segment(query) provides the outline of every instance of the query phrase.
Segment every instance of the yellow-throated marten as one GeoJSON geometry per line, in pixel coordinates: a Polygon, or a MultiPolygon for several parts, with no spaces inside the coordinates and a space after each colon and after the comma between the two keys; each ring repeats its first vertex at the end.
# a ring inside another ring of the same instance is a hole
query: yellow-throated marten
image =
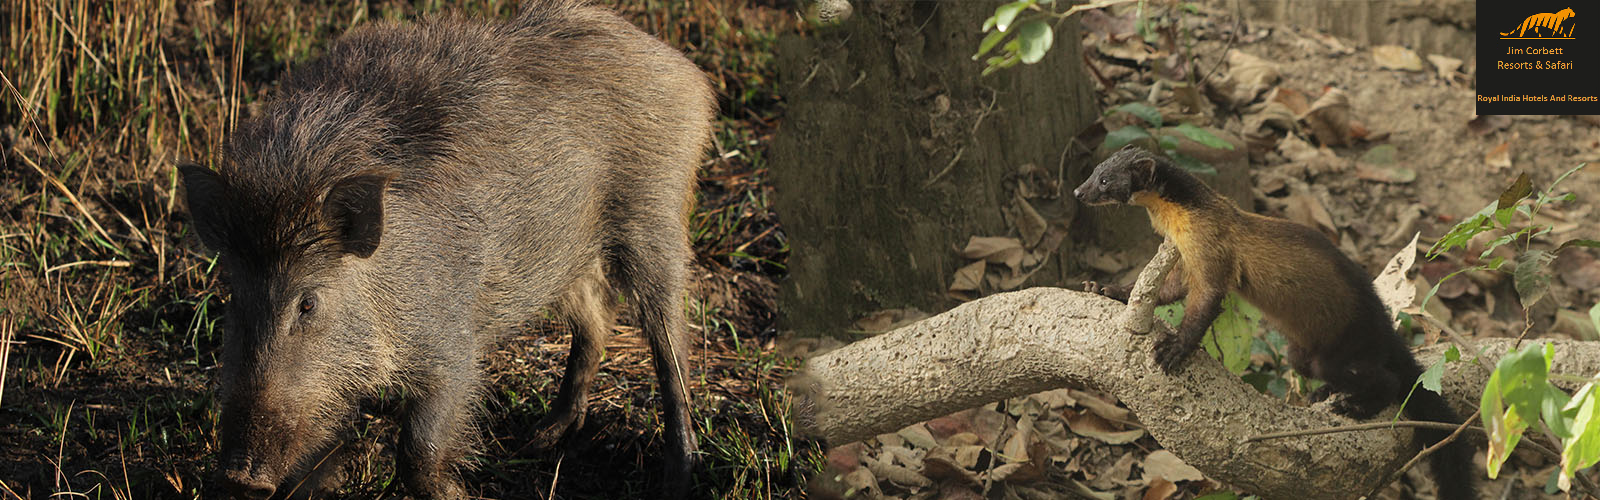
{"type": "MultiPolygon", "coordinates": [[[[1146,207],[1155,230],[1174,243],[1181,257],[1158,293],[1158,304],[1185,299],[1185,311],[1175,336],[1156,340],[1154,358],[1165,372],[1175,373],[1198,345],[1208,327],[1221,312],[1221,300],[1232,290],[1255,306],[1287,336],[1291,365],[1302,374],[1327,382],[1314,399],[1342,392],[1345,396],[1332,403],[1335,412],[1358,419],[1369,418],[1389,405],[1403,400],[1422,371],[1393,325],[1365,270],[1341,253],[1324,234],[1296,223],[1245,212],[1165,157],[1127,146],[1097,166],[1088,180],[1074,191],[1075,198],[1089,205],[1125,203],[1146,207]]],[[[1459,439],[1432,455],[1441,500],[1476,499],[1471,449],[1459,439]]],[[[1455,424],[1462,421],[1439,394],[1419,387],[1406,403],[1405,412],[1410,418],[1455,424]]],[[[1088,281],[1088,290],[1126,302],[1131,286],[1104,286],[1088,281]]],[[[1420,429],[1415,434],[1424,445],[1430,445],[1450,434],[1443,430],[1420,429]]]]}

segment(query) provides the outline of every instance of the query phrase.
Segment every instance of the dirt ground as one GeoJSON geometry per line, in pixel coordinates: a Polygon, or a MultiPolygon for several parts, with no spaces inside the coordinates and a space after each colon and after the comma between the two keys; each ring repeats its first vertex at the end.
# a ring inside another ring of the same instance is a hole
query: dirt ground
{"type": "MultiPolygon", "coordinates": [[[[1472,61],[1433,58],[1398,47],[1375,47],[1313,31],[1261,22],[1240,22],[1228,12],[1203,8],[1192,14],[1153,14],[1152,19],[1169,23],[1180,16],[1195,64],[1187,65],[1158,38],[1147,44],[1135,30],[1135,12],[1130,8],[1088,12],[1082,20],[1086,61],[1093,67],[1102,109],[1142,101],[1159,110],[1168,123],[1196,123],[1241,137],[1248,146],[1251,199],[1237,200],[1246,208],[1319,227],[1374,275],[1419,232],[1423,251],[1453,226],[1494,202],[1521,173],[1529,175],[1536,193],[1579,164],[1600,159],[1600,121],[1576,116],[1475,116],[1472,61]],[[1325,103],[1338,110],[1337,126],[1325,131],[1312,111],[1325,103]],[[1173,91],[1173,81],[1202,82],[1199,102],[1173,91]],[[1418,62],[1414,70],[1391,67],[1410,57],[1418,62]]],[[[1232,498],[1229,487],[1204,478],[1143,434],[1134,416],[1099,394],[1066,388],[971,409],[829,452],[832,479],[813,486],[834,496],[863,489],[898,498],[1024,498],[1058,496],[1105,498],[1232,498]],[[1044,470],[1018,476],[1012,458],[1021,455],[1050,464],[1044,470]]],[[[1445,283],[1426,311],[1473,338],[1505,337],[1598,339],[1586,313],[1600,298],[1600,266],[1590,248],[1563,251],[1553,264],[1550,295],[1524,312],[1507,273],[1476,272],[1445,283]]],[[[1600,237],[1594,206],[1600,202],[1600,173],[1593,165],[1564,180],[1554,194],[1574,193],[1575,200],[1550,205],[1536,222],[1554,227],[1550,233],[1526,242],[1527,248],[1549,250],[1567,239],[1600,237]]],[[[1555,464],[1531,453],[1515,455],[1498,480],[1483,483],[1485,498],[1560,498],[1542,493],[1555,464]]],[[[1413,275],[1419,285],[1418,300],[1446,274],[1479,263],[1478,254],[1492,234],[1432,261],[1419,256],[1413,275]]],[[[1112,248],[1089,249],[1105,257],[1085,275],[1054,284],[1035,279],[1023,286],[1068,286],[1082,278],[1131,280],[1148,256],[1112,248]]],[[[1432,498],[1431,476],[1419,467],[1381,492],[1380,499],[1432,498]]],[[[1273,357],[1257,351],[1245,380],[1264,385],[1287,382],[1273,357]]],[[[1138,120],[1115,113],[1104,120],[1107,131],[1138,120]]]]}

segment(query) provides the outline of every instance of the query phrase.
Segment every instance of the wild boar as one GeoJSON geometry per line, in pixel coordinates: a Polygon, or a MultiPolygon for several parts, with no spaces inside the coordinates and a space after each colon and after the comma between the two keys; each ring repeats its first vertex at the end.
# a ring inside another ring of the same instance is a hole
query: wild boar
{"type": "Polygon", "coordinates": [[[222,482],[239,497],[266,498],[332,486],[326,458],[362,399],[395,387],[405,394],[398,460],[407,487],[423,498],[462,498],[465,492],[455,467],[474,442],[472,406],[482,389],[480,360],[504,333],[551,310],[574,331],[569,362],[552,410],[529,440],[547,446],[583,423],[587,395],[621,296],[637,307],[640,326],[652,348],[668,439],[664,486],[668,497],[685,493],[697,449],[687,403],[682,311],[689,246],[687,223],[698,165],[708,146],[716,102],[706,76],[679,53],[614,14],[579,0],[532,0],[510,21],[483,22],[442,15],[411,24],[375,23],[353,29],[328,47],[321,57],[298,67],[254,117],[238,123],[214,171],[191,163],[180,167],[193,229],[217,255],[230,294],[219,373],[222,482]]]}

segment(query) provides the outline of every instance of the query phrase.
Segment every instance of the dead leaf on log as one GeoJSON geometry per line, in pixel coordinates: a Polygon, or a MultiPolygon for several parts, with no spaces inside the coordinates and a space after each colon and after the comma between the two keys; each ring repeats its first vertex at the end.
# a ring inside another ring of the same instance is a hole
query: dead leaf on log
{"type": "Polygon", "coordinates": [[[852,326],[855,331],[872,334],[887,332],[929,317],[928,313],[914,308],[903,308],[901,309],[890,309],[873,312],[854,322],[852,326]]]}
{"type": "Polygon", "coordinates": [[[844,476],[844,482],[849,488],[858,492],[870,498],[881,497],[881,491],[876,478],[869,469],[863,467],[854,470],[844,476]]]}
{"type": "Polygon", "coordinates": [[[1322,146],[1342,146],[1350,144],[1352,136],[1350,127],[1351,123],[1350,106],[1348,97],[1342,90],[1331,87],[1312,104],[1302,119],[1322,146]]]}
{"type": "Polygon", "coordinates": [[[1414,170],[1402,167],[1387,165],[1373,165],[1357,161],[1355,172],[1358,179],[1394,184],[1406,184],[1416,180],[1417,174],[1414,170]]]}
{"type": "MultiPolygon", "coordinates": [[[[1136,462],[1137,458],[1133,452],[1127,452],[1122,455],[1106,469],[1101,471],[1089,481],[1089,486],[1102,490],[1111,490],[1131,483],[1128,479],[1132,470],[1132,465],[1136,462]]],[[[1136,483],[1140,481],[1132,481],[1136,483]]]]}
{"type": "Polygon", "coordinates": [[[1142,500],[1165,500],[1169,498],[1177,492],[1177,486],[1171,482],[1157,478],[1151,483],[1149,487],[1142,496],[1142,500]]]}
{"type": "Polygon", "coordinates": [[[1383,68],[1408,71],[1421,71],[1423,67],[1421,58],[1413,51],[1404,47],[1396,45],[1381,45],[1372,48],[1373,59],[1383,68]]]}
{"type": "Polygon", "coordinates": [[[893,464],[890,460],[882,459],[875,459],[871,457],[864,457],[863,462],[872,473],[875,478],[889,481],[897,485],[914,488],[922,488],[932,486],[934,482],[916,471],[904,466],[893,464]]]}
{"type": "Polygon", "coordinates": [[[985,270],[985,262],[981,260],[960,268],[956,271],[953,282],[948,291],[955,293],[966,292],[975,292],[980,289],[985,270]]]}
{"type": "Polygon", "coordinates": [[[1268,100],[1282,104],[1297,116],[1298,116],[1310,110],[1310,101],[1306,94],[1297,90],[1285,87],[1277,87],[1273,91],[1268,100]]]}
{"type": "Polygon", "coordinates": [[[1153,485],[1156,480],[1165,480],[1174,483],[1181,481],[1199,481],[1204,480],[1204,475],[1197,469],[1185,463],[1170,451],[1164,450],[1156,450],[1145,457],[1143,465],[1147,479],[1151,479],[1153,485]]]}
{"type": "Polygon", "coordinates": [[[827,455],[827,464],[830,469],[843,473],[849,473],[859,467],[861,463],[858,457],[864,449],[865,445],[860,442],[855,442],[840,446],[834,447],[828,450],[827,455]]]}
{"type": "Polygon", "coordinates": [[[1276,65],[1264,59],[1251,55],[1239,50],[1228,51],[1227,57],[1228,70],[1209,79],[1207,83],[1207,89],[1214,99],[1221,101],[1233,107],[1242,107],[1255,101],[1257,97],[1277,85],[1283,76],[1276,65]]]}
{"type": "Polygon", "coordinates": [[[1410,243],[1400,249],[1388,262],[1384,268],[1373,281],[1374,286],[1380,299],[1390,312],[1391,321],[1395,321],[1400,311],[1415,302],[1416,290],[1407,276],[1415,262],[1419,233],[1415,234],[1410,243]]]}
{"type": "Polygon", "coordinates": [[[1355,50],[1342,42],[1335,36],[1318,31],[1313,30],[1302,34],[1321,43],[1330,50],[1330,55],[1337,56],[1352,54],[1355,50]]]}
{"type": "Polygon", "coordinates": [[[1142,429],[1122,430],[1107,420],[1091,412],[1078,413],[1068,409],[1065,413],[1068,427],[1076,434],[1114,445],[1128,444],[1144,436],[1145,431],[1142,429]]]}
{"type": "Polygon", "coordinates": [[[1467,124],[1468,129],[1474,134],[1479,136],[1486,135],[1492,132],[1503,129],[1509,126],[1511,122],[1511,117],[1507,115],[1480,115],[1471,119],[1467,124]]]}
{"type": "Polygon", "coordinates": [[[1334,241],[1338,241],[1338,230],[1331,218],[1331,216],[1318,197],[1303,188],[1293,190],[1290,195],[1286,198],[1285,217],[1298,223],[1320,230],[1331,237],[1334,241]]]}
{"type": "Polygon", "coordinates": [[[1508,140],[1491,149],[1485,156],[1485,162],[1488,166],[1497,168],[1501,171],[1507,170],[1512,166],[1511,157],[1511,141],[1508,140]]]}
{"type": "Polygon", "coordinates": [[[1456,82],[1456,78],[1462,75],[1457,71],[1463,66],[1463,61],[1459,59],[1437,54],[1431,54],[1427,56],[1428,61],[1434,65],[1440,78],[1452,83],[1456,82]]]}
{"type": "Polygon", "coordinates": [[[1079,404],[1100,416],[1114,422],[1128,422],[1132,420],[1131,411],[1118,405],[1114,402],[1098,395],[1072,388],[1069,393],[1079,404]]]}
{"type": "Polygon", "coordinates": [[[926,449],[932,449],[938,446],[937,440],[934,439],[932,435],[924,425],[919,423],[908,426],[896,432],[896,435],[903,439],[908,443],[916,447],[926,449]]]}

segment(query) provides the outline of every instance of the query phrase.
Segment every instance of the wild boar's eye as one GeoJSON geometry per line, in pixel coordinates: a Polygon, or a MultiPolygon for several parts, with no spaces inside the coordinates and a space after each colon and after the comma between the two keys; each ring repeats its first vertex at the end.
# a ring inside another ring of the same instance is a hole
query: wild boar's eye
{"type": "Polygon", "coordinates": [[[300,301],[299,310],[301,314],[306,314],[312,312],[316,306],[315,298],[311,296],[306,296],[300,301]]]}

